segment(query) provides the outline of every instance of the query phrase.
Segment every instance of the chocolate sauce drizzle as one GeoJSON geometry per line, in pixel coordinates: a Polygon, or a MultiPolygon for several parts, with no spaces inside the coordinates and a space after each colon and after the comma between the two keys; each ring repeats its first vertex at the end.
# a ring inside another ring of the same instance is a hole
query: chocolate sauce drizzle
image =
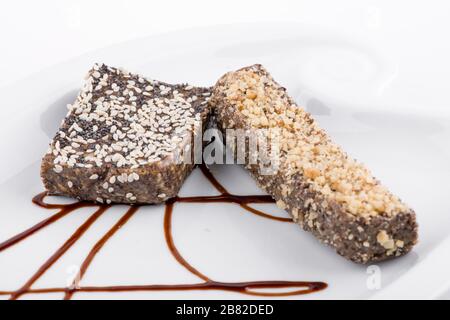
{"type": "Polygon", "coordinates": [[[78,292],[122,292],[145,291],[175,291],[198,290],[217,290],[237,292],[248,295],[270,297],[278,297],[307,294],[325,289],[328,285],[323,282],[291,281],[264,281],[242,282],[221,282],[210,279],[187,261],[178,250],[172,236],[172,224],[173,208],[177,202],[202,203],[209,203],[224,202],[237,204],[249,212],[262,217],[282,222],[293,222],[290,218],[279,217],[268,214],[253,208],[248,204],[255,203],[273,203],[274,201],[270,196],[262,195],[235,195],[228,192],[215,178],[205,165],[200,165],[201,171],[220,194],[216,196],[175,197],[168,200],[165,205],[164,226],[165,240],[172,255],[181,266],[202,280],[202,282],[192,284],[146,285],[98,286],[80,286],[80,282],[97,254],[114,234],[130,220],[141,206],[131,206],[110,230],[105,233],[102,237],[92,248],[82,263],[77,277],[69,287],[35,289],[31,288],[35,282],[75,244],[102,214],[103,215],[112,205],[100,205],[89,202],[81,201],[69,204],[50,204],[45,202],[46,192],[42,192],[33,198],[33,203],[45,209],[58,209],[57,213],[5,241],[0,244],[0,253],[80,208],[93,206],[95,210],[91,215],[70,237],[17,291],[0,291],[0,295],[9,295],[11,300],[15,300],[26,294],[34,293],[39,294],[60,292],[64,293],[64,299],[70,299],[78,292]],[[260,289],[297,289],[283,292],[254,291],[260,289]]]}

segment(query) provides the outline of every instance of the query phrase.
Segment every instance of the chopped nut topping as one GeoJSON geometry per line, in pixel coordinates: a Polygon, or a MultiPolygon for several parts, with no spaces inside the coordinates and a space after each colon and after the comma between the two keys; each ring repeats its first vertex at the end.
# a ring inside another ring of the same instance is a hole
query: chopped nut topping
{"type": "MultiPolygon", "coordinates": [[[[278,128],[282,130],[280,145],[280,168],[289,178],[287,184],[295,184],[295,175],[299,173],[303,175],[314,190],[339,203],[350,215],[369,217],[381,214],[386,215],[393,215],[409,209],[398,198],[392,194],[374,178],[365,166],[349,157],[339,146],[332,142],[330,138],[317,124],[305,110],[297,105],[260,65],[256,65],[251,67],[228,73],[221,79],[218,90],[225,95],[225,101],[237,107],[231,112],[238,112],[250,124],[252,129],[269,128],[278,128]]],[[[234,123],[228,123],[228,128],[233,128],[234,123]]],[[[219,112],[230,112],[225,109],[219,112]]]]}
{"type": "Polygon", "coordinates": [[[320,171],[318,169],[312,168],[305,168],[304,173],[307,178],[314,179],[320,175],[320,171]]]}

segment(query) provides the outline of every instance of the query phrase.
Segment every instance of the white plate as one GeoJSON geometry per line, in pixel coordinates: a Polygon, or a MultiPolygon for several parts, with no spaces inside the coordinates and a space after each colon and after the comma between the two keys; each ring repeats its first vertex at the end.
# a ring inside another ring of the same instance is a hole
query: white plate
{"type": "MultiPolygon", "coordinates": [[[[299,25],[259,25],[231,26],[190,30],[137,40],[106,48],[41,72],[1,91],[2,104],[7,107],[2,110],[0,174],[0,243],[54,213],[34,206],[29,200],[43,189],[39,176],[40,159],[66,111],[65,106],[74,99],[86,72],[94,62],[103,62],[169,82],[188,82],[198,85],[211,85],[224,72],[255,63],[263,63],[279,82],[285,85],[296,100],[307,108],[328,131],[351,155],[367,164],[378,177],[417,212],[420,229],[420,242],[413,252],[404,257],[369,268],[346,261],[295,225],[268,220],[251,214],[232,204],[177,204],[173,216],[174,240],[183,256],[205,274],[217,281],[294,280],[325,281],[330,287],[314,294],[290,297],[304,299],[353,298],[442,298],[449,288],[450,256],[448,182],[450,178],[450,116],[447,92],[428,92],[434,103],[426,104],[427,92],[411,90],[409,79],[420,76],[423,66],[415,67],[410,57],[395,62],[387,50],[376,49],[362,40],[299,25]]],[[[96,257],[81,282],[82,286],[191,283],[200,281],[179,265],[168,251],[163,235],[163,206],[144,207],[110,239],[96,257]]],[[[0,253],[0,291],[13,291],[19,289],[93,211],[84,209],[73,213],[11,248],[0,253]]],[[[118,206],[107,212],[34,284],[32,288],[64,287],[91,248],[122,215],[126,207],[118,206]]],[[[129,293],[77,293],[73,298],[254,298],[239,293],[212,291],[138,292],[129,293]]],[[[244,171],[234,166],[214,166],[212,171],[231,192],[242,194],[261,193],[244,171]]],[[[183,185],[181,195],[216,194],[197,169],[183,185]]],[[[28,294],[22,298],[62,298],[62,293],[28,294]]],[[[272,205],[264,205],[266,210],[275,214],[285,215],[272,205]]],[[[428,81],[440,82],[445,78],[437,77],[428,81]]]]}

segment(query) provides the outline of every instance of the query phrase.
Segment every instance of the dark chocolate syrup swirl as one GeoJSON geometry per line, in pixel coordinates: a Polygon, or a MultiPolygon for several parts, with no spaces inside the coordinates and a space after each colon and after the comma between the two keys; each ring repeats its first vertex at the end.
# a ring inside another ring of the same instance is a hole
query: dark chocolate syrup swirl
{"type": "Polygon", "coordinates": [[[249,212],[262,217],[283,222],[292,222],[290,218],[277,217],[253,208],[248,205],[252,203],[272,203],[275,201],[268,195],[235,195],[230,193],[218,182],[205,165],[201,165],[200,168],[203,174],[221,195],[213,196],[175,197],[168,200],[165,205],[164,228],[166,243],[173,257],[187,270],[202,280],[202,282],[193,284],[147,285],[99,286],[80,286],[80,282],[97,254],[114,234],[129,221],[141,206],[131,206],[119,220],[92,248],[82,263],[78,274],[71,286],[62,288],[54,288],[32,289],[33,284],[63,255],[72,247],[95,222],[111,205],[100,205],[83,201],[67,204],[50,204],[45,202],[46,192],[40,193],[32,199],[33,203],[45,209],[59,209],[57,213],[5,241],[0,244],[0,252],[9,248],[74,211],[84,207],[96,207],[95,211],[71,236],[29,279],[22,287],[15,291],[0,291],[0,295],[9,295],[12,300],[20,298],[22,295],[32,293],[39,294],[60,292],[64,293],[64,299],[71,299],[76,292],[121,292],[144,291],[176,291],[199,290],[217,290],[237,292],[248,295],[270,297],[278,297],[307,294],[325,289],[328,285],[323,282],[291,281],[217,282],[209,278],[189,263],[181,254],[175,244],[172,234],[172,222],[173,208],[177,202],[206,203],[224,202],[237,204],[249,212]],[[293,289],[285,292],[254,291],[260,289],[282,289],[293,289]]]}

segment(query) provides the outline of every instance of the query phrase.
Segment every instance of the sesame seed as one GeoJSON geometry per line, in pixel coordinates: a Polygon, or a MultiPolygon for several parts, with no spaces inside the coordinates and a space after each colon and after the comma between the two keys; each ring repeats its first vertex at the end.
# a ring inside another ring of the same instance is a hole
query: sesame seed
{"type": "Polygon", "coordinates": [[[89,177],[90,180],[94,180],[98,179],[99,176],[96,174],[94,174],[89,177]]]}

